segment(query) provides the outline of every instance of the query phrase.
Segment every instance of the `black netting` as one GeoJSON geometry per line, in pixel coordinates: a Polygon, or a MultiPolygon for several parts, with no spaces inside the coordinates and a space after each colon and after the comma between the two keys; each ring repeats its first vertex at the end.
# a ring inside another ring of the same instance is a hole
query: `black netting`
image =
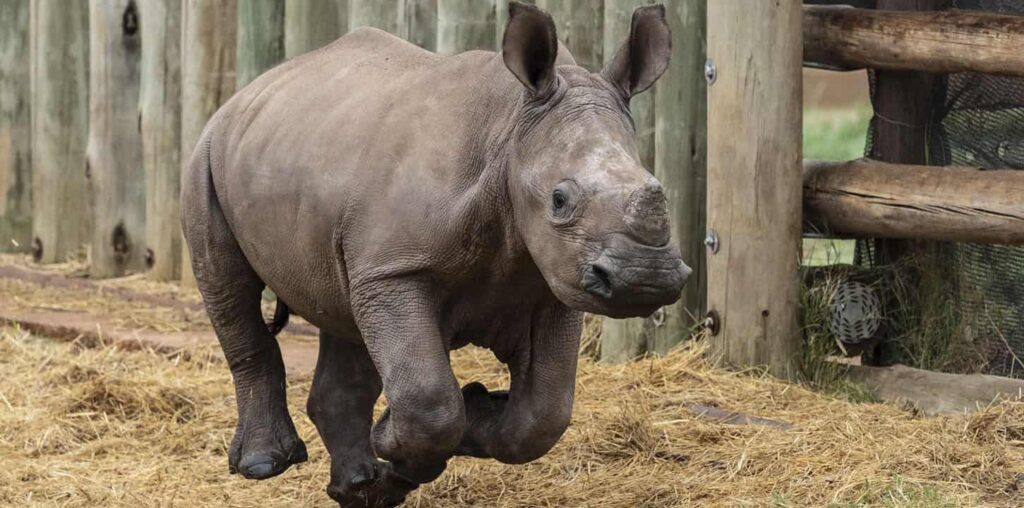
{"type": "MultiPolygon", "coordinates": [[[[945,76],[937,80],[931,117],[927,125],[928,159],[929,165],[960,165],[994,169],[1024,170],[1024,79],[965,73],[945,76]]],[[[1024,358],[1024,247],[957,243],[935,245],[933,251],[953,282],[951,286],[964,324],[963,330],[987,350],[988,364],[986,371],[996,374],[1024,377],[1024,365],[1016,358],[1024,358]]],[[[978,10],[1024,16],[1024,0],[951,0],[951,7],[966,10],[978,10]]],[[[863,241],[858,243],[857,263],[873,266],[880,261],[877,242],[863,241]]],[[[871,153],[873,133],[869,133],[867,153],[871,153]]],[[[871,98],[876,101],[873,75],[871,98]]]]}

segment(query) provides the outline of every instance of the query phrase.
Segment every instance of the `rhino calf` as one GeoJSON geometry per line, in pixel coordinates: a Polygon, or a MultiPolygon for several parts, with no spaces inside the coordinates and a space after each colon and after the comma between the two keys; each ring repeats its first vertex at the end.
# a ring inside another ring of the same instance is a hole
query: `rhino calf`
{"type": "Polygon", "coordinates": [[[229,453],[229,470],[255,480],[270,477],[307,458],[286,406],[285,373],[278,344],[259,312],[262,289],[269,286],[292,311],[320,328],[320,350],[307,409],[332,459],[328,494],[344,506],[398,505],[412,489],[439,476],[452,456],[467,455],[516,464],[538,459],[556,443],[570,422],[582,311],[617,317],[644,316],[678,299],[689,272],[671,238],[662,186],[640,165],[628,106],[630,98],[651,86],[669,64],[670,37],[663,6],[642,7],[634,13],[630,34],[610,64],[597,75],[580,68],[558,44],[551,16],[532,6],[512,2],[501,53],[474,51],[450,57],[438,56],[376,29],[358,29],[324,48],[285,62],[240,91],[210,120],[195,150],[182,187],[183,227],[199,289],[233,375],[239,418],[229,453]],[[460,389],[450,367],[449,352],[470,343],[490,349],[511,371],[509,392],[490,392],[477,382],[460,389]],[[371,410],[383,389],[389,409],[374,425],[371,410]]]}

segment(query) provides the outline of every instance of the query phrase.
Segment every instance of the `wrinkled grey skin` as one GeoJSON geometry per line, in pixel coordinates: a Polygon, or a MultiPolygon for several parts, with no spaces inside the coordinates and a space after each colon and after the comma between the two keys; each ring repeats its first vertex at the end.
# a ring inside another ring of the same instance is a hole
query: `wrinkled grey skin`
{"type": "Polygon", "coordinates": [[[393,506],[418,485],[436,479],[452,455],[472,455],[518,465],[543,456],[558,440],[570,421],[582,311],[621,317],[646,315],[677,300],[689,271],[669,237],[665,198],[657,181],[639,164],[628,106],[629,97],[649,87],[668,65],[670,37],[661,6],[638,9],[629,38],[610,66],[599,74],[587,73],[559,48],[550,16],[534,7],[512,3],[502,53],[477,51],[441,58],[375,29],[359,29],[322,49],[284,63],[239,92],[211,119],[194,153],[183,189],[183,225],[198,283],[236,384],[239,421],[229,453],[230,471],[258,479],[274,476],[307,458],[286,406],[284,369],[278,344],[260,314],[261,290],[267,285],[296,313],[321,329],[319,357],[307,408],[333,460],[328,494],[345,506],[393,506]],[[491,349],[512,373],[509,392],[489,392],[477,382],[460,389],[450,367],[449,352],[470,343],[491,349]],[[389,409],[374,426],[371,409],[383,389],[389,409]]]}

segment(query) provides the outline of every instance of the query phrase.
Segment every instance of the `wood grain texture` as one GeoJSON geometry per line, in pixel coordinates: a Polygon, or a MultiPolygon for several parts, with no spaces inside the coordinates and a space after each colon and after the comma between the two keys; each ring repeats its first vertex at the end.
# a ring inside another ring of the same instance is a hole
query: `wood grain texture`
{"type": "MultiPolygon", "coordinates": [[[[430,51],[437,51],[439,31],[439,0],[404,0],[404,12],[400,28],[400,35],[410,42],[430,51]]],[[[494,0],[473,0],[472,5],[489,5],[494,0]]],[[[486,49],[491,49],[488,45],[486,49]]]]}
{"type": "Polygon", "coordinates": [[[140,0],[142,35],[140,106],[143,167],[145,173],[147,257],[151,265],[150,275],[157,280],[174,280],[180,277],[181,265],[182,239],[180,221],[181,137],[181,75],[180,71],[181,15],[181,0],[140,0]]]}
{"type": "MultiPolygon", "coordinates": [[[[601,336],[600,359],[606,362],[619,363],[637,358],[649,352],[653,344],[653,335],[654,323],[652,318],[635,318],[618,320],[610,318],[604,318],[601,336]]],[[[603,62],[606,66],[629,35],[633,11],[638,7],[652,2],[646,0],[606,0],[604,7],[603,32],[603,62]]],[[[649,171],[654,172],[655,147],[654,142],[654,91],[647,91],[631,99],[630,108],[634,121],[638,151],[642,162],[649,171]]]]}
{"type": "MultiPolygon", "coordinates": [[[[806,6],[804,10],[804,57],[807,62],[841,68],[865,68],[923,71],[933,73],[973,72],[1006,75],[1024,76],[1024,17],[958,10],[935,12],[904,12],[817,6],[806,6]]],[[[878,9],[887,8],[881,1],[878,9]]]]}
{"type": "Polygon", "coordinates": [[[0,5],[0,252],[25,252],[31,247],[32,210],[31,131],[30,103],[31,99],[30,75],[29,2],[20,0],[1,0],[0,5]]]}
{"type": "MultiPolygon", "coordinates": [[[[182,14],[181,70],[182,84],[181,161],[183,169],[187,169],[193,151],[207,121],[220,106],[229,99],[235,90],[237,4],[234,0],[184,0],[182,14]]],[[[182,283],[187,286],[195,286],[187,249],[183,244],[182,255],[182,283]]]]}
{"type": "Polygon", "coordinates": [[[350,29],[366,26],[380,29],[396,35],[401,35],[400,30],[401,21],[405,5],[403,0],[350,0],[350,11],[349,15],[350,29]]]}
{"type": "Polygon", "coordinates": [[[326,45],[346,33],[349,24],[348,19],[349,12],[348,0],[288,0],[285,4],[285,57],[290,58],[308,52],[326,45]]]}
{"type": "Polygon", "coordinates": [[[438,53],[452,55],[471,50],[495,50],[493,36],[496,30],[495,25],[495,0],[476,0],[469,2],[462,0],[437,0],[437,42],[436,49],[438,53]]]}
{"type": "Polygon", "coordinates": [[[34,258],[41,263],[63,262],[70,256],[78,255],[90,236],[91,223],[86,190],[86,161],[85,154],[88,125],[89,10],[87,0],[31,0],[31,8],[32,162],[33,214],[32,221],[34,258]]]}
{"type": "Polygon", "coordinates": [[[90,247],[90,276],[96,278],[114,277],[145,269],[146,247],[146,232],[145,175],[143,169],[139,109],[141,38],[138,6],[134,0],[90,0],[89,138],[87,147],[88,179],[93,225],[90,247]]]}
{"type": "Polygon", "coordinates": [[[1008,170],[990,171],[964,167],[943,167],[890,164],[867,160],[848,162],[810,162],[805,165],[804,190],[805,220],[815,228],[844,236],[911,239],[1024,245],[1024,172],[1008,170]]]}
{"type": "Polygon", "coordinates": [[[750,2],[746,0],[718,0],[708,3],[708,56],[717,65],[717,80],[708,89],[708,226],[718,232],[721,249],[708,259],[708,304],[721,318],[719,334],[709,339],[712,353],[730,365],[745,367],[766,367],[775,375],[789,377],[795,375],[801,344],[799,320],[801,213],[801,177],[799,169],[801,160],[801,120],[802,8],[800,0],[779,0],[771,2],[750,2]]]}
{"type": "Polygon", "coordinates": [[[673,52],[669,67],[654,87],[655,117],[655,174],[664,187],[669,204],[673,238],[678,243],[684,260],[693,270],[680,303],[664,308],[664,325],[655,328],[653,351],[663,355],[688,337],[693,324],[701,319],[706,311],[707,289],[707,272],[704,242],[707,212],[707,157],[708,151],[707,128],[707,88],[704,75],[707,2],[703,0],[680,0],[666,4],[668,22],[672,32],[673,52]]]}
{"type": "Polygon", "coordinates": [[[284,60],[284,28],[285,4],[284,0],[237,0],[237,53],[236,70],[237,88],[242,88],[264,72],[284,60]]]}
{"type": "Polygon", "coordinates": [[[603,55],[603,30],[602,26],[604,17],[602,0],[537,0],[536,4],[551,14],[554,20],[559,40],[567,47],[574,57],[577,64],[593,72],[600,71],[604,60],[603,55]]]}

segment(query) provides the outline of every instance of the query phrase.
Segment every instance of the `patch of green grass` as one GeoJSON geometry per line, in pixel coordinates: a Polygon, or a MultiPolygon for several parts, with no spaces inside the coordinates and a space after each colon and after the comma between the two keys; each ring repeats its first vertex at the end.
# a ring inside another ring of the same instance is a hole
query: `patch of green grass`
{"type": "MultiPolygon", "coordinates": [[[[853,501],[836,502],[827,505],[831,508],[859,508],[866,507],[909,508],[955,508],[961,505],[956,501],[945,496],[932,486],[907,479],[899,475],[895,475],[886,481],[882,482],[865,482],[855,488],[847,498],[856,497],[853,501]]],[[[785,494],[773,493],[769,500],[769,505],[775,508],[790,508],[802,505],[791,501],[785,494]]]]}
{"type": "Polygon", "coordinates": [[[849,160],[862,158],[865,153],[865,143],[868,126],[872,113],[870,107],[861,107],[846,110],[826,109],[805,111],[803,123],[803,139],[804,159],[809,160],[849,160]]]}

